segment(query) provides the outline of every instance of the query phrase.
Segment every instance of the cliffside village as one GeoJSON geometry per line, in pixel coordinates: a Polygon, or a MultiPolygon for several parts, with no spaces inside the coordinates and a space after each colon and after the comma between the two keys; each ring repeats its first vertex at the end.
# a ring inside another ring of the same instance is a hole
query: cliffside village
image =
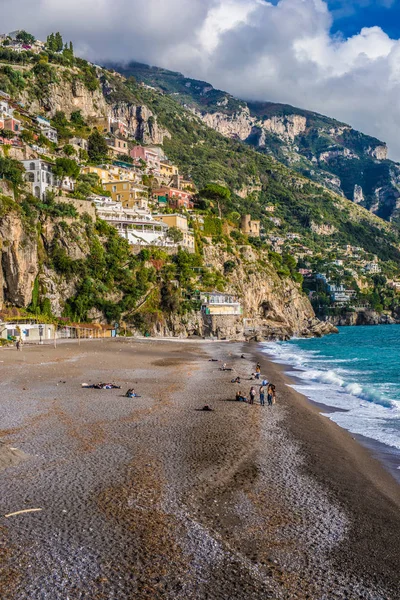
{"type": "MultiPolygon", "coordinates": [[[[156,246],[174,254],[180,246],[190,252],[195,252],[195,228],[201,233],[204,228],[204,216],[195,209],[196,189],[193,181],[184,178],[177,167],[166,156],[161,146],[139,144],[127,123],[120,119],[109,116],[90,120],[91,131],[97,129],[106,141],[108,148],[108,158],[97,165],[88,160],[88,137],[72,137],[59,143],[59,134],[55,123],[42,114],[33,114],[22,104],[0,89],[0,147],[3,155],[18,158],[24,167],[24,176],[27,188],[38,199],[45,201],[49,193],[57,194],[57,201],[73,204],[78,212],[102,219],[117,229],[120,235],[128,241],[134,253],[148,246],[156,246]],[[100,193],[90,194],[85,200],[74,198],[76,178],[66,176],[61,179],[54,173],[56,159],[68,155],[76,161],[81,175],[93,175],[98,178],[100,193]],[[23,132],[30,131],[30,140],[23,132]],[[67,144],[70,154],[64,153],[67,144]]],[[[367,308],[366,304],[356,300],[358,293],[369,286],[371,276],[381,273],[381,266],[376,256],[367,255],[362,248],[331,244],[327,252],[334,260],[326,260],[321,270],[321,260],[317,266],[312,248],[305,246],[299,234],[285,231],[280,218],[275,215],[275,205],[266,205],[263,221],[252,219],[250,215],[241,215],[240,231],[251,238],[258,238],[267,243],[272,251],[280,255],[288,253],[298,261],[299,271],[305,280],[310,300],[323,293],[330,298],[331,307],[352,306],[356,308],[367,308]],[[357,282],[358,291],[346,283],[350,278],[357,282]],[[261,223],[268,223],[267,229],[261,223]]],[[[29,45],[18,39],[18,32],[0,35],[0,46],[7,41],[7,47],[16,52],[30,51],[39,54],[47,45],[37,40],[29,45]]],[[[400,293],[400,281],[388,278],[387,286],[400,293]]]]}

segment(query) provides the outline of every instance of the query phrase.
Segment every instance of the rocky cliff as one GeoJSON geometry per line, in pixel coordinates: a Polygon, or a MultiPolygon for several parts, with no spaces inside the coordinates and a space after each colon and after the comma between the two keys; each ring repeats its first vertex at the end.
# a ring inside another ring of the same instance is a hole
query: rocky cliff
{"type": "MultiPolygon", "coordinates": [[[[126,90],[120,82],[100,69],[97,69],[98,85],[89,87],[78,78],[79,73],[78,69],[58,69],[57,80],[44,87],[44,94],[33,94],[31,88],[20,93],[20,102],[33,113],[44,114],[51,119],[58,111],[64,112],[69,119],[72,112],[79,110],[84,118],[93,123],[97,120],[112,118],[121,120],[127,125],[128,131],[136,140],[146,144],[162,144],[165,137],[171,136],[168,131],[158,125],[157,118],[147,107],[138,103],[135,97],[126,90]]],[[[37,85],[38,76],[32,71],[32,86],[37,85]]]]}
{"type": "Polygon", "coordinates": [[[1,259],[0,278],[0,310],[6,303],[21,307],[29,305],[32,299],[32,292],[35,279],[39,271],[39,265],[38,244],[35,232],[27,232],[19,214],[13,211],[0,218],[0,255],[1,259]]]}
{"type": "MultiPolygon", "coordinates": [[[[266,258],[247,245],[235,251],[235,270],[230,274],[224,291],[236,295],[240,301],[243,309],[243,316],[221,317],[205,317],[199,312],[189,312],[181,316],[174,314],[154,322],[152,333],[156,335],[183,337],[194,334],[233,339],[286,339],[294,335],[310,336],[333,332],[335,327],[317,320],[306,296],[302,293],[299,285],[286,278],[281,279],[266,258]]],[[[33,302],[39,302],[34,296],[39,294],[42,306],[45,299],[53,315],[62,316],[66,301],[74,297],[81,282],[80,276],[68,271],[62,274],[55,270],[53,251],[56,244],[64,262],[84,261],[91,251],[84,220],[72,218],[50,218],[43,215],[38,222],[28,221],[21,213],[17,204],[10,206],[9,202],[0,219],[0,310],[7,306],[27,307],[33,302]]],[[[220,246],[204,245],[204,262],[211,268],[223,274],[225,261],[232,260],[232,255],[220,246]]],[[[93,314],[97,321],[105,322],[105,316],[97,309],[93,314]]],[[[104,244],[104,240],[97,238],[96,244],[104,244]]],[[[130,322],[127,315],[128,326],[133,327],[134,321],[130,322]]]]}

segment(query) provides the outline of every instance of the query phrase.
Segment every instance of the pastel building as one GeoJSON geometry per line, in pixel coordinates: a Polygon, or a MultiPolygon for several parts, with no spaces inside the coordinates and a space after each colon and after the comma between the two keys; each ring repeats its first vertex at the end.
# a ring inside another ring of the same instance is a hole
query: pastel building
{"type": "Polygon", "coordinates": [[[182,190],[168,186],[162,186],[154,190],[153,194],[156,199],[163,198],[167,199],[169,206],[173,208],[184,208],[188,209],[193,208],[192,194],[188,191],[182,190]]]}
{"type": "Polygon", "coordinates": [[[143,146],[134,146],[130,151],[130,155],[133,159],[142,160],[146,163],[149,169],[153,169],[158,172],[160,171],[160,159],[158,153],[151,149],[152,148],[147,148],[143,146]]]}
{"type": "Polygon", "coordinates": [[[129,151],[128,142],[124,139],[118,138],[114,138],[114,137],[106,140],[108,146],[110,150],[113,154],[117,156],[120,155],[129,155],[129,151]]]}
{"type": "Polygon", "coordinates": [[[160,221],[164,223],[169,227],[173,227],[177,228],[182,232],[183,238],[179,245],[185,248],[191,252],[194,252],[195,246],[195,239],[193,231],[189,229],[187,217],[185,215],[177,214],[153,214],[153,218],[157,221],[160,221]]]}

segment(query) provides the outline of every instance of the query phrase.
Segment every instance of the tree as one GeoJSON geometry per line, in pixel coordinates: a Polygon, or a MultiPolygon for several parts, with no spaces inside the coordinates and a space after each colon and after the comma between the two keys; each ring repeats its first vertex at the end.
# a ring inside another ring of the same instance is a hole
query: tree
{"type": "Polygon", "coordinates": [[[62,182],[65,177],[70,177],[75,180],[79,175],[80,170],[78,164],[73,160],[69,158],[57,158],[53,172],[58,179],[59,177],[60,187],[62,186],[62,182]]]}
{"type": "Polygon", "coordinates": [[[182,231],[177,227],[173,226],[169,228],[168,232],[168,236],[174,243],[178,243],[182,241],[184,236],[183,235],[182,231]]]}
{"type": "Polygon", "coordinates": [[[73,156],[76,154],[76,150],[75,149],[71,144],[66,144],[65,146],[64,144],[63,150],[64,154],[69,157],[73,156]]]}
{"type": "Polygon", "coordinates": [[[52,52],[61,52],[63,49],[63,42],[61,34],[58,31],[56,34],[52,33],[47,37],[47,42],[46,44],[48,49],[52,52]]]}
{"type": "Polygon", "coordinates": [[[16,39],[24,44],[28,44],[29,45],[33,44],[36,40],[36,38],[32,35],[24,30],[21,31],[20,30],[16,36],[16,39]]]}
{"type": "Polygon", "coordinates": [[[5,129],[0,129],[0,137],[4,139],[12,139],[15,137],[15,133],[13,131],[5,129]]]}
{"type": "Polygon", "coordinates": [[[82,127],[86,125],[86,123],[82,115],[80,110],[76,110],[78,111],[74,111],[71,113],[70,120],[74,125],[78,126],[82,126],[82,127]]]}
{"type": "Polygon", "coordinates": [[[30,144],[34,142],[34,136],[32,131],[27,129],[24,129],[21,133],[20,137],[25,143],[30,144]]]}
{"type": "Polygon", "coordinates": [[[55,35],[55,52],[61,52],[63,49],[63,39],[61,34],[59,33],[61,32],[57,32],[55,35]]]}
{"type": "Polygon", "coordinates": [[[11,183],[15,192],[19,187],[23,185],[24,181],[24,177],[23,175],[25,170],[22,164],[18,161],[8,158],[4,158],[0,156],[0,179],[5,179],[11,183]]]}
{"type": "Polygon", "coordinates": [[[231,198],[231,191],[227,188],[218,184],[212,183],[208,183],[200,192],[200,197],[210,200],[216,201],[218,208],[219,217],[222,218],[222,208],[225,207],[228,202],[231,198]]]}
{"type": "Polygon", "coordinates": [[[108,154],[108,147],[106,141],[96,128],[88,139],[88,153],[90,160],[94,162],[98,162],[103,160],[107,158],[108,154]]]}

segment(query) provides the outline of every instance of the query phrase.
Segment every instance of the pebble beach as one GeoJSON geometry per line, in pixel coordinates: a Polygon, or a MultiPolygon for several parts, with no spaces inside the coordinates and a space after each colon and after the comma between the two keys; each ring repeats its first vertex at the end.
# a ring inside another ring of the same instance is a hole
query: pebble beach
{"type": "Polygon", "coordinates": [[[22,348],[0,349],[0,594],[1,600],[190,600],[333,599],[398,600],[400,584],[400,486],[371,453],[290,387],[282,370],[259,352],[256,344],[118,339],[22,348]],[[239,388],[247,395],[251,386],[259,383],[249,379],[257,361],[261,362],[261,373],[277,387],[277,403],[271,407],[235,402],[235,394],[239,388]],[[102,390],[82,388],[82,383],[91,384],[112,381],[122,389],[102,390]],[[140,398],[124,398],[127,388],[134,388],[140,398]],[[239,387],[230,380],[238,374],[243,379],[239,387]],[[207,412],[197,410],[207,404],[214,410],[207,412]],[[219,371],[224,362],[234,371],[219,371]]]}

